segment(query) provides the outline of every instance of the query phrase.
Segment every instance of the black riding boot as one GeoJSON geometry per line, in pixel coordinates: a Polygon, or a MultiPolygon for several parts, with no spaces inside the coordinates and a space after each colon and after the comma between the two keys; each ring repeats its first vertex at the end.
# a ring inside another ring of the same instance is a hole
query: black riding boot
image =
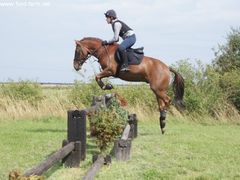
{"type": "Polygon", "coordinates": [[[126,50],[122,50],[124,51],[119,51],[119,53],[123,62],[122,67],[121,65],[121,70],[119,71],[129,71],[130,70],[128,66],[128,61],[127,54],[126,50]]]}

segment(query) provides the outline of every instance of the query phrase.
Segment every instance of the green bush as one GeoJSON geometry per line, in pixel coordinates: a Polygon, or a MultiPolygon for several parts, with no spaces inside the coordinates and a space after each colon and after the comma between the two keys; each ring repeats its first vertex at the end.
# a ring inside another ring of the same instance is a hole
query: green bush
{"type": "Polygon", "coordinates": [[[123,96],[127,99],[129,106],[131,106],[135,107],[138,105],[142,106],[143,105],[149,108],[150,109],[157,109],[157,101],[155,96],[151,89],[150,89],[148,84],[147,86],[144,82],[144,84],[120,86],[116,87],[116,92],[123,96]]]}
{"type": "Polygon", "coordinates": [[[179,61],[174,67],[181,73],[185,80],[185,91],[184,100],[186,107],[187,113],[208,114],[213,115],[216,108],[222,104],[226,100],[226,96],[220,86],[221,75],[212,68],[214,67],[207,65],[202,65],[201,61],[197,61],[195,65],[191,64],[187,58],[186,60],[179,61]]]}
{"type": "Polygon", "coordinates": [[[94,131],[94,136],[96,137],[97,141],[97,145],[99,148],[101,152],[105,152],[115,139],[122,134],[124,128],[127,122],[128,118],[128,112],[122,108],[121,108],[119,103],[115,98],[111,100],[111,105],[107,108],[102,108],[96,111],[91,117],[91,123],[90,121],[92,131],[94,131]]]}
{"type": "Polygon", "coordinates": [[[21,81],[17,83],[12,82],[8,84],[5,84],[1,86],[1,93],[3,96],[7,96],[14,100],[20,100],[27,101],[32,104],[34,105],[43,99],[43,94],[41,86],[36,83],[28,81],[21,81]]]}
{"type": "Polygon", "coordinates": [[[148,107],[151,109],[157,109],[157,102],[155,96],[151,90],[148,85],[144,84],[134,85],[115,85],[113,90],[109,91],[105,91],[100,88],[95,80],[92,80],[91,82],[87,84],[76,81],[68,96],[68,97],[70,101],[71,102],[78,107],[81,105],[85,105],[83,106],[88,107],[91,105],[93,96],[97,96],[108,93],[112,93],[116,92],[120,95],[127,99],[128,105],[130,106],[143,105],[148,107]]]}
{"type": "Polygon", "coordinates": [[[228,101],[230,101],[240,112],[240,85],[239,70],[237,69],[229,72],[227,72],[222,76],[221,80],[221,84],[220,84],[222,89],[223,89],[226,94],[228,101]]]}
{"type": "Polygon", "coordinates": [[[227,41],[224,45],[219,45],[218,49],[215,52],[215,58],[212,63],[216,71],[221,72],[222,76],[221,79],[220,86],[222,89],[227,95],[227,100],[232,104],[240,111],[240,91],[239,93],[240,81],[239,75],[240,67],[240,27],[236,27],[238,28],[231,28],[230,32],[227,36],[227,41]]]}
{"type": "Polygon", "coordinates": [[[93,96],[98,96],[104,94],[104,92],[98,85],[95,80],[92,80],[91,83],[88,84],[77,81],[75,81],[74,86],[71,90],[69,94],[68,95],[69,100],[76,106],[78,107],[81,105],[85,105],[83,106],[88,107],[90,106],[92,102],[93,96]]]}

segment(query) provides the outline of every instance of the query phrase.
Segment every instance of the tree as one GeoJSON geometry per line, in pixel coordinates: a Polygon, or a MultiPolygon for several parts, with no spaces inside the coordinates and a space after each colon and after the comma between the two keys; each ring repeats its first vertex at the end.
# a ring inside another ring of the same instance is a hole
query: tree
{"type": "Polygon", "coordinates": [[[240,69],[240,27],[235,29],[233,28],[231,28],[231,32],[228,34],[227,41],[226,45],[219,45],[219,49],[215,52],[215,59],[213,62],[213,64],[217,71],[218,71],[224,74],[225,72],[229,72],[235,69],[240,69]]]}
{"type": "Polygon", "coordinates": [[[213,62],[213,66],[214,66],[216,70],[222,74],[220,86],[226,94],[229,101],[230,102],[235,105],[235,106],[240,112],[240,78],[239,74],[240,68],[240,28],[234,29],[232,28],[230,33],[228,36],[226,45],[221,45],[220,44],[219,49],[215,54],[216,58],[213,62]]]}

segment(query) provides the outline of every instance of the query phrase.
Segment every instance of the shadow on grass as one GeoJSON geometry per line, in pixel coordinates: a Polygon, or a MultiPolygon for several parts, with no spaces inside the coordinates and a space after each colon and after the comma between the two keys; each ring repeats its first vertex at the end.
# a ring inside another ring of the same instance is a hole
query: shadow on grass
{"type": "Polygon", "coordinates": [[[67,132],[67,130],[59,129],[48,129],[41,128],[37,129],[33,129],[29,130],[30,129],[26,130],[26,132],[35,133],[42,133],[47,132],[58,133],[67,132]]]}
{"type": "MultiPolygon", "coordinates": [[[[148,132],[143,132],[145,133],[140,133],[137,135],[142,136],[147,136],[156,135],[156,133],[148,132]]],[[[161,133],[159,130],[159,135],[161,133]]]]}
{"type": "Polygon", "coordinates": [[[87,150],[87,153],[92,155],[97,154],[99,154],[99,150],[96,144],[94,139],[88,139],[87,148],[86,146],[87,150]]]}

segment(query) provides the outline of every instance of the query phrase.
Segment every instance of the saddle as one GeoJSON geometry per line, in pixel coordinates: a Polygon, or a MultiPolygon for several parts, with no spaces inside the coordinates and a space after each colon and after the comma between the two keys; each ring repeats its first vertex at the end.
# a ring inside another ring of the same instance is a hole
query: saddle
{"type": "MultiPolygon", "coordinates": [[[[127,53],[128,61],[129,65],[139,65],[141,63],[144,56],[144,52],[143,51],[144,47],[139,47],[141,48],[135,48],[137,49],[130,48],[126,49],[127,53]]],[[[118,64],[122,64],[124,62],[121,59],[118,51],[116,51],[115,55],[115,59],[116,59],[118,64]]]]}

